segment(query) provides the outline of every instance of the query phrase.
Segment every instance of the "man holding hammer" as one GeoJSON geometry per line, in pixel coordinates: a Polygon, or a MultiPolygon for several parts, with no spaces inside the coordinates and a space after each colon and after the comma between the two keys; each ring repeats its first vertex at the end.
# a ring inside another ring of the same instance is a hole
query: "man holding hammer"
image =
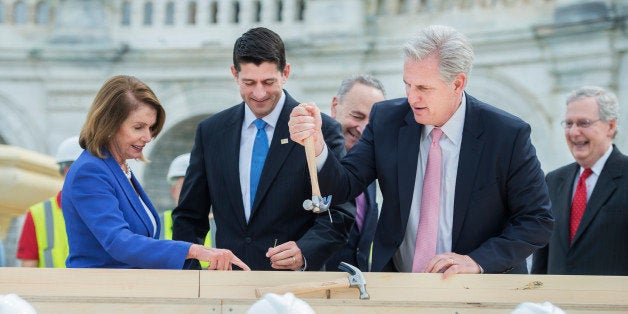
{"type": "Polygon", "coordinates": [[[548,242],[554,223],[551,213],[547,186],[530,137],[530,126],[522,120],[477,99],[466,92],[465,87],[473,64],[473,49],[467,37],[450,27],[434,25],[423,29],[404,46],[403,78],[407,97],[376,103],[370,113],[370,120],[360,140],[342,161],[329,153],[320,133],[321,120],[318,108],[314,105],[298,107],[291,113],[290,126],[291,138],[299,143],[314,137],[321,187],[333,190],[336,203],[358,196],[374,179],[378,179],[383,195],[383,204],[373,243],[372,271],[386,271],[443,273],[444,278],[461,273],[527,273],[525,258],[548,242]]]}
{"type": "MultiPolygon", "coordinates": [[[[290,112],[299,104],[283,87],[290,75],[290,64],[286,62],[284,44],[280,37],[271,30],[261,27],[249,30],[236,40],[233,52],[232,74],[239,88],[243,102],[207,118],[198,125],[189,165],[178,205],[173,212],[173,239],[201,243],[209,229],[207,217],[212,207],[217,228],[215,241],[216,247],[230,250],[254,270],[319,270],[325,261],[347,241],[348,226],[353,222],[353,209],[333,206],[328,214],[303,210],[303,201],[312,197],[312,189],[308,175],[308,168],[303,147],[289,140],[288,120],[290,112]]],[[[344,154],[344,143],[339,124],[325,114],[322,119],[322,134],[331,154],[339,158],[344,154]]],[[[195,260],[185,264],[191,268],[199,268],[195,260]]],[[[323,191],[327,196],[331,191],[323,191]]]]}

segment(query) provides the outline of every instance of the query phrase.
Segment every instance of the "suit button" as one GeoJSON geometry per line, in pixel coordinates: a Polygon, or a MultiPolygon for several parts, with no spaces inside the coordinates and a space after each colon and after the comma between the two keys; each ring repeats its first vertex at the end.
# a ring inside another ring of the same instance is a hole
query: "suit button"
{"type": "Polygon", "coordinates": [[[245,239],[244,239],[246,244],[250,244],[252,241],[251,237],[245,237],[245,239]]]}

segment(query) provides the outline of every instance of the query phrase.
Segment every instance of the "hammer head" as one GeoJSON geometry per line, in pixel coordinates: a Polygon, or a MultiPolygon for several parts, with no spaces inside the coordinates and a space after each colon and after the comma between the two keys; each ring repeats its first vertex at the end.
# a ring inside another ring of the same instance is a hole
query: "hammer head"
{"type": "Polygon", "coordinates": [[[351,287],[357,287],[360,292],[360,299],[370,299],[370,297],[366,290],[366,282],[364,277],[361,271],[356,267],[344,262],[340,262],[339,269],[343,271],[348,272],[350,275],[348,279],[351,287]]]}
{"type": "Polygon", "coordinates": [[[314,212],[315,213],[320,213],[328,210],[330,206],[331,200],[331,195],[326,197],[323,197],[319,195],[313,195],[311,200],[309,199],[305,200],[303,203],[303,208],[306,210],[310,210],[314,212]]]}

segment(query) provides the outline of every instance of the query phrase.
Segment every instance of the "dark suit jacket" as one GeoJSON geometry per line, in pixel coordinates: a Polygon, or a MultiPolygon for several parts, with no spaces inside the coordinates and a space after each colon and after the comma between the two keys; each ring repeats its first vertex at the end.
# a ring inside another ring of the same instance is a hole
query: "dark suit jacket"
{"type": "MultiPolygon", "coordinates": [[[[352,224],[356,209],[335,207],[331,210],[333,218],[333,225],[327,213],[315,214],[302,208],[303,200],[311,199],[312,193],[305,154],[303,146],[291,141],[284,143],[289,137],[288,123],[290,111],[299,104],[286,92],[285,104],[280,114],[262,173],[249,221],[245,220],[239,176],[239,155],[241,132],[244,115],[244,102],[212,116],[199,123],[179,204],[173,211],[173,239],[202,243],[209,228],[207,216],[212,206],[217,229],[215,242],[217,247],[230,250],[254,270],[271,270],[269,259],[265,256],[266,250],[276,244],[295,240],[306,259],[308,270],[319,270],[327,259],[345,243],[348,233],[347,225],[352,224]]],[[[344,154],[344,141],[339,123],[324,114],[323,119],[323,132],[326,141],[334,155],[340,157],[344,154]]],[[[321,189],[323,196],[331,194],[329,189],[321,189]]]]}
{"type": "Polygon", "coordinates": [[[580,224],[574,238],[573,243],[569,244],[569,231],[573,186],[580,167],[577,163],[569,164],[549,173],[547,179],[553,211],[556,218],[556,227],[548,245],[535,253],[532,272],[543,274],[592,275],[628,275],[628,157],[620,152],[614,145],[613,150],[605,164],[588,202],[580,224]]]}
{"type": "MultiPolygon", "coordinates": [[[[547,243],[553,226],[548,193],[543,173],[530,140],[530,128],[528,124],[509,114],[479,101],[467,94],[466,101],[466,112],[456,182],[452,238],[452,252],[469,255],[488,273],[512,272],[517,273],[527,273],[525,258],[547,243]]],[[[413,196],[422,126],[415,121],[407,98],[386,101],[376,104],[371,111],[370,120],[360,140],[340,163],[336,158],[328,158],[319,175],[322,187],[335,189],[334,199],[339,202],[354,197],[362,191],[367,184],[377,178],[384,198],[374,242],[372,271],[395,271],[392,259],[403,240],[413,196]]]]}
{"type": "Polygon", "coordinates": [[[72,165],[65,179],[62,194],[62,207],[68,236],[69,250],[66,266],[77,268],[138,268],[181,269],[191,244],[179,241],[161,241],[157,239],[161,228],[158,215],[148,197],[134,176],[132,180],[137,192],[133,188],[114,158],[105,150],[106,159],[101,159],[91,154],[86,149],[72,165]],[[141,202],[140,197],[154,216],[158,229],[153,234],[153,225],[141,202]]]}
{"type": "Polygon", "coordinates": [[[337,253],[332,256],[326,264],[326,270],[331,271],[338,271],[338,266],[341,262],[345,262],[355,266],[364,272],[370,271],[369,259],[371,248],[377,225],[378,219],[378,206],[376,202],[376,183],[374,182],[364,191],[366,203],[366,210],[363,223],[362,232],[358,230],[357,224],[354,224],[350,232],[348,242],[337,253]]]}

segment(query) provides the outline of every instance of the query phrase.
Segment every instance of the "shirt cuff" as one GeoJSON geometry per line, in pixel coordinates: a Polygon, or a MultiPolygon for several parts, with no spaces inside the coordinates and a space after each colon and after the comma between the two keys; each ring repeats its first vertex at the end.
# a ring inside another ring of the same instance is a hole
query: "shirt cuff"
{"type": "Polygon", "coordinates": [[[297,271],[305,271],[307,268],[307,261],[304,255],[302,253],[302,257],[304,262],[303,268],[302,266],[301,268],[296,270],[297,271]]]}
{"type": "Polygon", "coordinates": [[[324,145],[323,149],[320,155],[316,157],[316,161],[317,171],[320,171],[322,168],[328,156],[328,150],[327,145],[324,145]]]}

